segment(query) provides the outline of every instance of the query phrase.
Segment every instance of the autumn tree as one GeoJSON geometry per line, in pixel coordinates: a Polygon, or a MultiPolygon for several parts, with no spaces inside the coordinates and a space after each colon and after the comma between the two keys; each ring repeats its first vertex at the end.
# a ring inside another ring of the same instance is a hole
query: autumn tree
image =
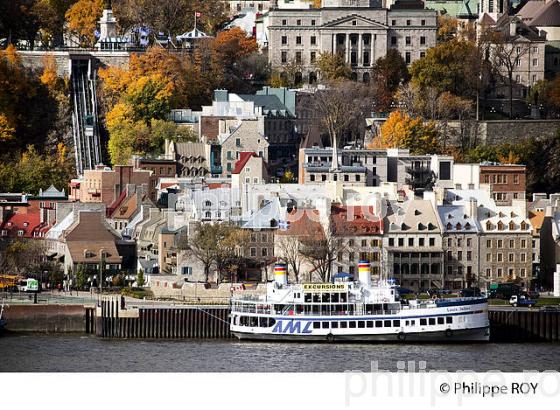
{"type": "Polygon", "coordinates": [[[379,58],[375,63],[372,70],[373,74],[372,77],[374,86],[377,87],[375,95],[376,103],[376,108],[381,111],[388,111],[391,107],[395,93],[400,85],[407,82],[409,78],[408,68],[401,54],[395,49],[389,49],[386,56],[379,58]]]}
{"type": "Polygon", "coordinates": [[[366,85],[348,80],[330,84],[327,88],[316,90],[312,102],[314,111],[316,115],[316,120],[329,137],[332,146],[339,146],[349,141],[356,141],[363,137],[365,118],[371,111],[373,106],[371,92],[370,88],[366,85]]]}
{"type": "Polygon", "coordinates": [[[318,70],[321,79],[325,82],[347,79],[349,79],[351,75],[351,71],[350,67],[346,62],[343,54],[339,53],[333,53],[325,52],[319,54],[313,66],[318,70]]]}
{"type": "Polygon", "coordinates": [[[393,111],[387,120],[381,127],[381,135],[372,142],[371,148],[408,148],[414,154],[430,154],[439,153],[441,148],[438,138],[438,133],[435,122],[431,121],[424,123],[421,118],[414,118],[401,111],[393,111]]]}
{"type": "Polygon", "coordinates": [[[439,43],[448,41],[452,40],[457,36],[459,27],[458,19],[453,17],[446,14],[437,16],[437,21],[438,28],[437,33],[437,39],[439,43]]]}
{"type": "Polygon", "coordinates": [[[458,39],[453,39],[428,49],[425,57],[415,61],[410,67],[411,81],[422,89],[434,88],[440,92],[446,91],[458,96],[475,99],[479,86],[482,60],[479,48],[474,43],[458,39]]]}
{"type": "Polygon", "coordinates": [[[65,15],[69,31],[79,37],[81,45],[85,47],[93,47],[96,42],[95,31],[99,20],[102,14],[104,5],[104,0],[79,0],[66,11],[65,15]]]}

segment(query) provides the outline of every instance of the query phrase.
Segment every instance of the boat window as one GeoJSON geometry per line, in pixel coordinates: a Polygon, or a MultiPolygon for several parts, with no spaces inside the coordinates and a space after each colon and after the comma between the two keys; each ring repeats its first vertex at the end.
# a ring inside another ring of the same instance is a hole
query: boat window
{"type": "Polygon", "coordinates": [[[356,322],[354,321],[350,321],[349,324],[349,328],[356,328],[356,322]]]}
{"type": "Polygon", "coordinates": [[[429,318],[429,325],[435,325],[436,323],[436,322],[435,318],[429,318]]]}
{"type": "Polygon", "coordinates": [[[313,294],[313,298],[312,298],[314,303],[319,303],[321,302],[320,295],[321,294],[313,294]]]}
{"type": "Polygon", "coordinates": [[[420,319],[420,324],[421,326],[425,326],[427,324],[427,320],[425,319],[420,319]]]}
{"type": "Polygon", "coordinates": [[[310,293],[304,293],[304,302],[309,303],[311,302],[312,298],[312,294],[310,293]]]}
{"type": "Polygon", "coordinates": [[[367,328],[373,328],[374,326],[374,322],[372,321],[367,321],[366,324],[367,328]]]}
{"type": "Polygon", "coordinates": [[[382,321],[376,321],[375,323],[375,327],[378,328],[382,327],[382,321]]]}
{"type": "Polygon", "coordinates": [[[415,320],[411,320],[410,323],[411,326],[415,326],[415,320]]]}
{"type": "Polygon", "coordinates": [[[296,314],[300,314],[303,313],[303,306],[301,305],[297,305],[296,304],[295,309],[296,314]]]}
{"type": "Polygon", "coordinates": [[[324,321],[324,322],[321,323],[323,329],[328,329],[329,327],[329,322],[324,321]]]}
{"type": "Polygon", "coordinates": [[[348,297],[347,293],[341,293],[340,296],[340,301],[343,302],[347,302],[347,297],[348,297]]]}
{"type": "Polygon", "coordinates": [[[338,324],[338,322],[331,322],[331,328],[335,329],[339,327],[338,324]]]}
{"type": "Polygon", "coordinates": [[[327,303],[330,302],[330,294],[328,293],[323,293],[322,296],[322,301],[323,303],[327,303]]]}
{"type": "Polygon", "coordinates": [[[453,320],[452,316],[448,316],[447,318],[446,316],[446,322],[447,324],[451,324],[453,321],[453,320]]]}
{"type": "Polygon", "coordinates": [[[444,324],[444,318],[442,317],[438,317],[437,320],[438,324],[444,324]]]}
{"type": "Polygon", "coordinates": [[[384,323],[384,327],[391,327],[391,320],[385,320],[384,323]]]}
{"type": "Polygon", "coordinates": [[[409,320],[406,320],[405,322],[405,326],[409,326],[410,322],[409,324],[409,320]]]}
{"type": "Polygon", "coordinates": [[[380,304],[374,304],[373,306],[373,310],[376,311],[381,311],[382,307],[382,305],[380,304]]]}
{"type": "Polygon", "coordinates": [[[253,327],[258,327],[258,318],[256,317],[251,317],[250,320],[250,326],[253,327]]]}
{"type": "Polygon", "coordinates": [[[316,329],[320,329],[320,322],[313,322],[313,328],[316,329]]]}
{"type": "Polygon", "coordinates": [[[365,321],[358,321],[358,328],[365,328],[365,321]]]}
{"type": "Polygon", "coordinates": [[[400,327],[400,320],[393,320],[393,327],[400,327]]]}
{"type": "Polygon", "coordinates": [[[335,294],[332,294],[331,298],[331,302],[336,303],[340,302],[339,301],[339,294],[337,293],[333,293],[335,294]]]}
{"type": "Polygon", "coordinates": [[[347,324],[348,326],[347,322],[344,321],[340,323],[340,327],[343,328],[347,328],[347,324]]]}

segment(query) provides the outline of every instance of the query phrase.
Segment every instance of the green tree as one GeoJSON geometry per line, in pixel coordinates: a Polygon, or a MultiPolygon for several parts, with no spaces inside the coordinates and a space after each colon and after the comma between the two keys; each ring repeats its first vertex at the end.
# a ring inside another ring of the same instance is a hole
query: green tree
{"type": "Polygon", "coordinates": [[[140,269],[137,275],[137,286],[139,287],[143,287],[145,284],[144,271],[141,269],[140,269]]]}
{"type": "Polygon", "coordinates": [[[415,61],[410,67],[411,81],[422,89],[434,88],[441,92],[449,92],[455,95],[463,97],[473,98],[476,94],[479,85],[479,77],[481,73],[481,57],[479,48],[472,42],[458,39],[447,41],[427,50],[425,57],[415,61]]]}
{"type": "Polygon", "coordinates": [[[83,289],[87,282],[87,277],[85,268],[82,264],[78,264],[76,268],[75,276],[76,278],[76,285],[78,290],[79,290],[83,289]]]}

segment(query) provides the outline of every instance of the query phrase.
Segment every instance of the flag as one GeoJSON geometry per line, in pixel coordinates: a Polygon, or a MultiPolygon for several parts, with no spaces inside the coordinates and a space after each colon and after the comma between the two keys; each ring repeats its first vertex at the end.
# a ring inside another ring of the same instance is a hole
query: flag
{"type": "Polygon", "coordinates": [[[198,18],[199,17],[201,17],[201,13],[199,12],[195,12],[195,16],[198,18]]]}
{"type": "Polygon", "coordinates": [[[98,30],[95,30],[94,33],[95,38],[99,38],[101,34],[98,30]]]}
{"type": "Polygon", "coordinates": [[[280,220],[278,226],[280,230],[288,230],[289,228],[289,223],[288,221],[284,221],[280,220]]]}

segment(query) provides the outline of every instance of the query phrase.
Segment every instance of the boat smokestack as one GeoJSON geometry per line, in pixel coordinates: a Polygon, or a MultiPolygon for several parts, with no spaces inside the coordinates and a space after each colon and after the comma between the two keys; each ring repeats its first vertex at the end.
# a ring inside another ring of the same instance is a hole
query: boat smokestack
{"type": "Polygon", "coordinates": [[[358,264],[358,274],[359,282],[365,287],[371,287],[371,277],[370,262],[366,260],[361,260],[358,264]]]}
{"type": "Polygon", "coordinates": [[[284,286],[288,284],[287,275],[287,264],[283,263],[276,263],[275,265],[274,272],[274,276],[276,284],[280,286],[284,286]]]}

